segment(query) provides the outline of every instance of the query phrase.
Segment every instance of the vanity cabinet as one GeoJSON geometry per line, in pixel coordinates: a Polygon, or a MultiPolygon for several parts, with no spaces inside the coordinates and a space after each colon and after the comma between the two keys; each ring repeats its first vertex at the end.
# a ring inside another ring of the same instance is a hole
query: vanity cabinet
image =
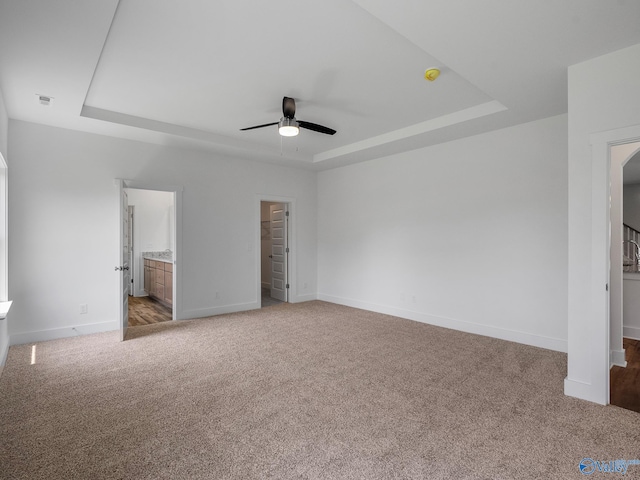
{"type": "Polygon", "coordinates": [[[165,262],[148,259],[144,259],[144,287],[148,294],[160,302],[168,306],[172,306],[173,284],[172,278],[173,264],[165,262]]]}

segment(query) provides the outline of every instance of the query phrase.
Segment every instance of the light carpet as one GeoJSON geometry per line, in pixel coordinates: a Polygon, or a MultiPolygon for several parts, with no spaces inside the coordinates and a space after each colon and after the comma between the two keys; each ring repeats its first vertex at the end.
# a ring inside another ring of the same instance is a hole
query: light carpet
{"type": "MultiPolygon", "coordinates": [[[[584,478],[577,465],[585,457],[603,461],[640,458],[640,414],[611,406],[603,407],[562,395],[567,360],[564,354],[440,328],[385,315],[315,301],[302,304],[280,304],[267,309],[194,320],[130,328],[127,342],[119,343],[115,332],[38,343],[35,364],[31,366],[32,345],[12,346],[0,383],[0,478],[13,479],[475,479],[555,479],[584,478]]],[[[640,466],[631,466],[624,478],[640,478],[640,466]]],[[[612,478],[612,474],[596,473],[589,478],[612,478]]]]}

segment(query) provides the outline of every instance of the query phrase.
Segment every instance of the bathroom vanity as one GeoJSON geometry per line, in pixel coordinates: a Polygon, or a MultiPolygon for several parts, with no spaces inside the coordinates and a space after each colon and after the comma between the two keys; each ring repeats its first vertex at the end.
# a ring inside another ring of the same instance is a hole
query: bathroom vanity
{"type": "Polygon", "coordinates": [[[173,260],[170,258],[163,258],[159,256],[151,254],[143,254],[144,264],[144,288],[148,295],[168,307],[172,307],[173,289],[173,260]]]}

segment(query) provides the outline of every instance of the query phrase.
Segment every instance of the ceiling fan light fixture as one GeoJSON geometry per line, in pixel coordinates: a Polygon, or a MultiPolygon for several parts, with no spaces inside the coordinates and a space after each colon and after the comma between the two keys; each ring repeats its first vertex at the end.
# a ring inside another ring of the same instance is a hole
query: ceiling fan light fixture
{"type": "Polygon", "coordinates": [[[280,121],[278,125],[279,129],[279,133],[281,136],[290,137],[295,136],[299,134],[299,125],[296,119],[283,117],[280,121]]]}

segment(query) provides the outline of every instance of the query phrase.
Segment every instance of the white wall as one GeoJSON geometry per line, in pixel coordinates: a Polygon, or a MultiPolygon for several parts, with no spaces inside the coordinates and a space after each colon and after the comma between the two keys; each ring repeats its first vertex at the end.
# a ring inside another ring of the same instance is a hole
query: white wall
{"type": "Polygon", "coordinates": [[[11,120],[9,126],[11,168],[10,185],[10,293],[14,301],[10,331],[12,343],[70,335],[97,331],[117,327],[118,275],[113,269],[118,263],[118,198],[114,177],[161,185],[182,186],[183,279],[181,283],[183,311],[177,312],[179,318],[196,317],[250,308],[259,308],[259,214],[258,195],[295,198],[295,219],[292,223],[296,240],[296,268],[292,275],[291,302],[316,298],[316,176],[313,172],[229,158],[221,158],[204,153],[107,137],[11,120]],[[79,315],[80,303],[88,304],[88,314],[79,315]],[[308,283],[306,292],[299,286],[308,283]]]}
{"type": "Polygon", "coordinates": [[[155,251],[174,250],[173,241],[173,219],[171,214],[174,203],[174,194],[169,192],[135,189],[126,189],[129,205],[134,206],[133,237],[134,242],[133,249],[134,256],[133,275],[135,296],[143,296],[147,294],[144,290],[144,276],[142,252],[155,251]]]}
{"type": "Polygon", "coordinates": [[[631,185],[625,185],[623,191],[623,222],[635,229],[640,231],[640,184],[635,184],[631,185]]]}
{"type": "Polygon", "coordinates": [[[564,115],[402,154],[319,173],[318,194],[318,285],[321,299],[387,313],[453,328],[558,350],[566,350],[567,281],[566,192],[567,172],[567,117],[564,115]]]}
{"type": "Polygon", "coordinates": [[[603,195],[602,205],[593,203],[592,195],[607,187],[607,169],[599,169],[592,157],[591,136],[598,133],[640,124],[640,87],[638,83],[640,76],[640,44],[572,66],[568,69],[568,87],[569,203],[568,216],[569,220],[568,345],[568,374],[565,384],[565,393],[601,403],[607,403],[608,365],[607,352],[608,323],[606,317],[608,269],[601,267],[610,254],[605,246],[601,251],[592,251],[593,246],[606,241],[608,226],[597,227],[603,220],[594,216],[595,209],[606,209],[607,195],[603,195]]]}
{"type": "Polygon", "coordinates": [[[624,309],[623,321],[624,325],[623,329],[624,337],[633,339],[640,340],[640,274],[634,273],[625,273],[623,283],[624,299],[623,303],[624,309]]]}

